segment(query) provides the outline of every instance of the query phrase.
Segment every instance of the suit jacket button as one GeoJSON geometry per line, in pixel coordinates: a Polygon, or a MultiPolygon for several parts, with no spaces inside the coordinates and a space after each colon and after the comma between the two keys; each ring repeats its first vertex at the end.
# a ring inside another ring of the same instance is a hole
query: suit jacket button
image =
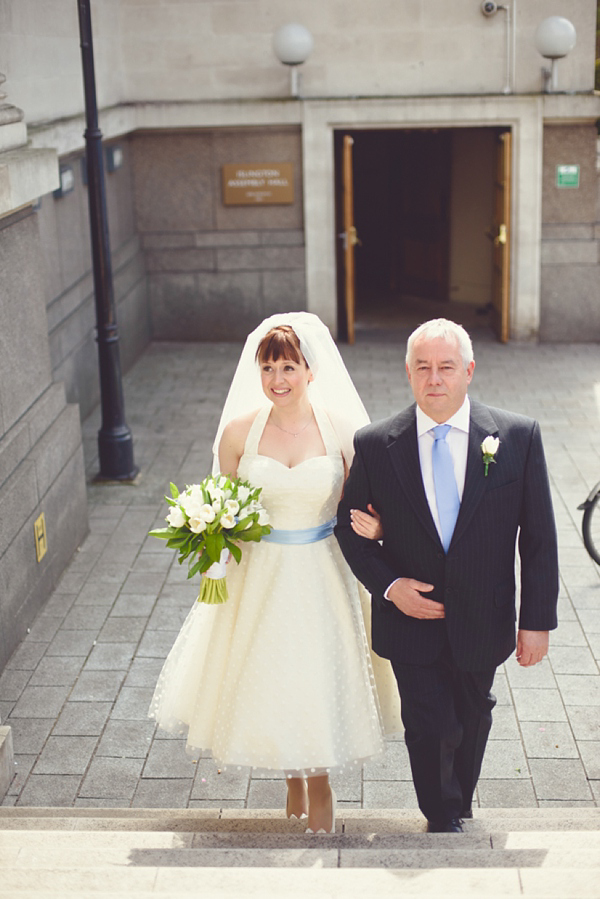
{"type": "Polygon", "coordinates": [[[438,551],[437,558],[440,559],[440,560],[444,558],[444,553],[438,551]]]}

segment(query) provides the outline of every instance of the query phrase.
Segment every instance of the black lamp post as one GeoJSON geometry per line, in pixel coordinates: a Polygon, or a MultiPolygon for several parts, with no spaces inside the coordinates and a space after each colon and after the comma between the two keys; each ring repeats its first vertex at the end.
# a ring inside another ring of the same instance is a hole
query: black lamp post
{"type": "Polygon", "coordinates": [[[94,67],[90,0],[78,0],[78,6],[86,114],[86,129],[85,133],[89,207],[96,313],[102,422],[98,435],[98,442],[100,466],[99,480],[132,480],[138,472],[134,462],[132,435],[125,421],[118,333],[114,295],[108,228],[102,148],[102,135],[99,129],[94,67]]]}

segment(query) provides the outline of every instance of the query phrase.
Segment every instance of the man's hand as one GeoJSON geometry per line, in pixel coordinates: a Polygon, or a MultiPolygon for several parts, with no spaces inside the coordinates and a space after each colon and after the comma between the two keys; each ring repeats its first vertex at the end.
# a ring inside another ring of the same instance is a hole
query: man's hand
{"type": "Polygon", "coordinates": [[[400,578],[391,585],[388,592],[389,601],[393,602],[400,611],[409,616],[421,619],[436,619],[445,617],[444,605],[440,603],[426,598],[421,595],[422,592],[428,592],[434,589],[433,585],[421,582],[411,578],[400,578]]]}
{"type": "Polygon", "coordinates": [[[518,630],[517,641],[516,656],[517,660],[522,667],[529,667],[534,665],[541,661],[548,651],[549,641],[549,631],[538,631],[518,630]]]}

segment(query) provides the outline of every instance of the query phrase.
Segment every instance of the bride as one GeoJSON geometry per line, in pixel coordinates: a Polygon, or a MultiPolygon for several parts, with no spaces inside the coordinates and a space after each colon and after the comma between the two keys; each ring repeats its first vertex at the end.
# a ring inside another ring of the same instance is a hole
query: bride
{"type": "MultiPolygon", "coordinates": [[[[231,561],[227,568],[228,601],[222,605],[194,604],[167,659],[159,679],[149,713],[165,730],[187,733],[187,751],[197,756],[206,748],[221,765],[249,766],[287,774],[287,817],[308,815],[308,833],[335,830],[335,795],[329,784],[330,773],[359,764],[384,750],[384,733],[400,730],[397,690],[389,662],[370,655],[367,633],[370,625],[368,596],[358,586],[332,534],[336,511],[352,456],[352,437],[357,428],[368,422],[368,416],[326,326],[312,313],[293,313],[269,317],[248,337],[230,389],[215,441],[215,471],[238,476],[262,488],[261,501],[268,512],[273,531],[258,544],[245,544],[240,566],[231,561]]],[[[354,527],[364,536],[379,537],[378,520],[357,510],[354,527]]]]}

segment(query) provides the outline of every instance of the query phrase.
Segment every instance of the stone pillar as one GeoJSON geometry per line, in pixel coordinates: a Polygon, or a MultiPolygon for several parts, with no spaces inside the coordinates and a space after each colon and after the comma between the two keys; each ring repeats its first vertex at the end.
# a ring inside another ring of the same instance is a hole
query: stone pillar
{"type": "MultiPolygon", "coordinates": [[[[77,405],[67,405],[63,385],[52,381],[41,247],[34,201],[60,186],[57,155],[53,149],[34,150],[27,146],[27,132],[22,112],[7,102],[5,93],[0,90],[0,331],[0,549],[0,672],[56,585],[67,563],[87,533],[87,509],[81,431],[77,405]],[[44,554],[38,526],[44,516],[46,538],[44,554]]],[[[0,799],[12,778],[12,742],[10,726],[0,726],[0,799]]]]}
{"type": "Polygon", "coordinates": [[[11,783],[14,773],[14,761],[12,737],[12,732],[10,727],[1,725],[1,718],[0,721],[0,800],[4,797],[11,783]]]}

